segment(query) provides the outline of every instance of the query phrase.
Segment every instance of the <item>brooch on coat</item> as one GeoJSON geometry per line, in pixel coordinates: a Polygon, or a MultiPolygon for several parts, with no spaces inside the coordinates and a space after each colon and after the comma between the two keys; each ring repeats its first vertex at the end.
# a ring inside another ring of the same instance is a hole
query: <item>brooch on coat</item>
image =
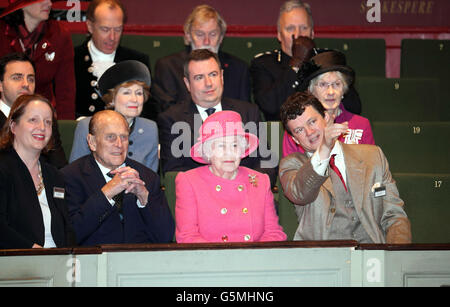
{"type": "Polygon", "coordinates": [[[249,174],[248,177],[249,175],[249,179],[250,185],[251,183],[253,187],[257,187],[258,185],[258,180],[257,175],[253,175],[249,174]]]}
{"type": "Polygon", "coordinates": [[[51,62],[52,61],[54,60],[55,56],[55,52],[51,52],[53,53],[48,54],[50,53],[45,53],[45,58],[46,60],[51,62]]]}

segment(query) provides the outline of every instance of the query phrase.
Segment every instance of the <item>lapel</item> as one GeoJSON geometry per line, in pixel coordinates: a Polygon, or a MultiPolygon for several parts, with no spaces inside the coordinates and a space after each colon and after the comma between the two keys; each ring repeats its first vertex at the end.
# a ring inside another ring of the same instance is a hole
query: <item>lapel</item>
{"type": "Polygon", "coordinates": [[[86,183],[90,188],[92,190],[96,191],[102,188],[105,184],[106,183],[102,173],[95,160],[92,154],[92,152],[86,159],[84,164],[82,167],[81,171],[86,179],[86,183]]]}
{"type": "Polygon", "coordinates": [[[355,208],[359,216],[361,216],[362,206],[363,208],[364,192],[364,188],[366,185],[366,166],[363,161],[356,152],[352,150],[348,145],[341,143],[346,167],[347,185],[350,190],[355,208]]]}
{"type": "MultiPolygon", "coordinates": [[[[363,207],[362,205],[364,197],[364,188],[366,184],[366,167],[364,163],[356,153],[344,143],[340,143],[344,157],[345,164],[346,168],[346,174],[347,186],[350,190],[355,207],[359,216],[363,207]]],[[[332,196],[335,200],[336,197],[330,175],[328,177],[324,183],[323,186],[332,196]]],[[[328,173],[332,172],[331,168],[328,165],[328,173]]]]}
{"type": "Polygon", "coordinates": [[[230,102],[227,98],[223,97],[222,98],[221,102],[222,108],[222,110],[228,110],[235,111],[235,108],[233,104],[231,103],[230,102]]]}

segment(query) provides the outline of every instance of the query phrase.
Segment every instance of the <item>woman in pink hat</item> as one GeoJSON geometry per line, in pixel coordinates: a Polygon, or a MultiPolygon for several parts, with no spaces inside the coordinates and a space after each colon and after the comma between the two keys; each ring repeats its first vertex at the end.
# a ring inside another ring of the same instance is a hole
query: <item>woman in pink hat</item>
{"type": "Polygon", "coordinates": [[[34,63],[36,74],[36,93],[42,95],[51,101],[52,105],[56,108],[58,119],[75,119],[75,96],[74,51],[69,31],[56,20],[49,20],[52,4],[51,0],[9,0],[9,5],[0,13],[0,57],[15,52],[26,53],[34,63]]]}
{"type": "Polygon", "coordinates": [[[175,210],[176,220],[176,239],[178,243],[209,242],[244,242],[267,241],[286,241],[286,236],[278,222],[278,217],[276,213],[268,176],[245,167],[239,166],[241,159],[251,154],[258,146],[258,139],[255,135],[244,132],[241,116],[233,111],[221,111],[211,115],[205,120],[200,129],[198,142],[191,148],[191,158],[206,165],[184,172],[180,172],[176,178],[176,206],[175,210]]]}

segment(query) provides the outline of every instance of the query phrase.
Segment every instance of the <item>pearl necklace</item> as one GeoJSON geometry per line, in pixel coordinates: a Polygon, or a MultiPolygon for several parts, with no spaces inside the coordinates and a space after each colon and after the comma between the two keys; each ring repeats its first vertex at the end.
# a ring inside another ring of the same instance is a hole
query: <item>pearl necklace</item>
{"type": "Polygon", "coordinates": [[[43,179],[41,167],[40,163],[38,161],[38,165],[39,171],[38,176],[40,181],[36,189],[37,195],[39,196],[41,194],[45,187],[43,181],[43,179]]]}

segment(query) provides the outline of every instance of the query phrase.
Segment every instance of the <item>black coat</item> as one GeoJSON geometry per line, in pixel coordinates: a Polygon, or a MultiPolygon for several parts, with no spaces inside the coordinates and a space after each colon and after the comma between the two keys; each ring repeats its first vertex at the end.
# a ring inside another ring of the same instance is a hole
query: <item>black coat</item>
{"type": "MultiPolygon", "coordinates": [[[[186,100],[190,98],[190,94],[187,89],[183,80],[184,74],[184,64],[190,52],[190,48],[188,46],[185,50],[162,58],[157,61],[155,67],[154,88],[151,90],[155,100],[159,103],[161,111],[165,111],[171,106],[180,101],[186,100]]],[[[248,66],[244,61],[232,55],[225,52],[219,51],[218,56],[221,63],[221,67],[224,72],[224,88],[223,97],[246,101],[250,101],[250,78],[248,66]]]]}
{"type": "MultiPolygon", "coordinates": [[[[192,99],[177,103],[158,116],[159,138],[161,147],[160,156],[163,173],[170,171],[186,171],[204,165],[193,160],[190,156],[190,149],[197,140],[198,136],[198,129],[202,123],[198,110],[192,99]],[[181,157],[175,157],[171,149],[173,141],[179,142],[183,133],[189,133],[188,137],[183,144],[178,144],[177,148],[181,149],[185,154],[181,157]],[[172,127],[176,123],[183,123],[186,127],[188,131],[182,130],[171,133],[172,127]],[[195,122],[194,115],[198,116],[200,122],[195,122]]],[[[251,103],[227,98],[223,98],[221,102],[222,109],[234,111],[240,114],[244,125],[247,123],[254,123],[257,130],[261,121],[260,112],[257,106],[251,103]]],[[[275,184],[277,175],[277,166],[272,168],[261,168],[261,160],[270,160],[270,156],[262,158],[259,149],[256,157],[247,157],[241,160],[241,165],[268,174],[271,180],[272,186],[275,184]]],[[[260,143],[261,146],[266,145],[260,143]]]]}
{"type": "MultiPolygon", "coordinates": [[[[33,180],[26,166],[13,148],[9,148],[0,152],[0,249],[31,248],[34,243],[44,246],[44,224],[41,209],[33,180]]],[[[57,247],[63,247],[74,246],[76,243],[75,235],[68,217],[68,212],[65,199],[54,197],[54,188],[64,188],[64,181],[62,176],[57,169],[40,159],[41,166],[46,195],[51,214],[51,231],[53,239],[57,247]]]]}
{"type": "MultiPolygon", "coordinates": [[[[81,45],[75,48],[74,64],[75,68],[76,88],[76,103],[75,101],[76,109],[75,114],[77,118],[80,116],[92,116],[95,112],[105,109],[105,104],[100,97],[96,86],[97,78],[92,73],[88,71],[92,64],[92,60],[87,45],[89,38],[81,45]]],[[[119,46],[116,51],[114,62],[116,63],[128,60],[136,60],[145,64],[150,69],[150,60],[148,55],[125,47],[119,46]]]]}
{"type": "MultiPolygon", "coordinates": [[[[255,101],[259,106],[263,113],[266,121],[280,121],[280,107],[285,102],[288,97],[297,91],[297,87],[301,83],[298,79],[297,73],[289,66],[290,57],[282,51],[275,50],[258,55],[251,61],[250,71],[252,79],[253,93],[255,101]]],[[[345,108],[350,112],[357,114],[361,114],[361,102],[357,93],[353,86],[351,85],[342,102],[345,108]]]]}

